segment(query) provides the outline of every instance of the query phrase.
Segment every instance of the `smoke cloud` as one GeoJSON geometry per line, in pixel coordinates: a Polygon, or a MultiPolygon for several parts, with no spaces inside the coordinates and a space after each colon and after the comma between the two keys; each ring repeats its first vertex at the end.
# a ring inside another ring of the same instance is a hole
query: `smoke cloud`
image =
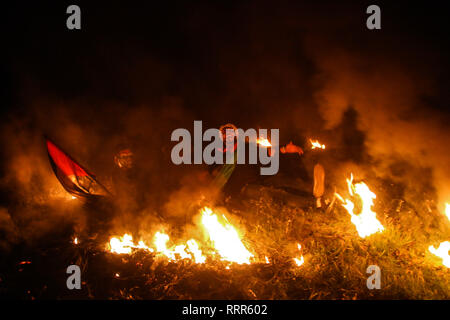
{"type": "Polygon", "coordinates": [[[207,186],[211,178],[205,166],[174,166],[170,160],[170,133],[178,127],[193,130],[193,120],[203,120],[204,129],[231,122],[242,128],[280,128],[280,143],[292,141],[305,147],[308,137],[318,138],[336,151],[336,156],[325,160],[335,170],[330,175],[345,176],[344,167],[370,165],[379,177],[392,179],[415,192],[430,185],[430,193],[441,205],[450,199],[449,154],[446,149],[449,140],[448,115],[446,105],[444,67],[448,66],[445,53],[423,35],[406,37],[404,29],[387,18],[382,30],[370,32],[365,29],[365,8],[339,4],[328,7],[300,4],[285,8],[253,3],[218,9],[209,4],[195,4],[195,9],[177,10],[168,15],[164,8],[159,11],[111,7],[109,16],[91,8],[89,26],[81,37],[52,28],[55,21],[50,19],[31,34],[29,30],[18,30],[23,42],[45,32],[41,42],[29,41],[21,47],[13,44],[6,69],[11,79],[8,107],[1,124],[2,139],[1,186],[2,191],[1,230],[11,242],[29,231],[37,237],[54,231],[57,224],[69,221],[82,229],[88,216],[95,214],[70,199],[53,174],[47,157],[43,137],[46,133],[117,194],[118,212],[112,218],[111,228],[118,231],[123,226],[150,230],[163,219],[189,222],[197,205],[206,199],[215,199],[207,186]],[[115,169],[114,156],[121,148],[131,148],[135,156],[135,165],[128,178],[130,185],[119,187],[114,182],[115,169]],[[109,17],[120,12],[128,25],[118,28],[109,17]],[[143,22],[152,20],[151,28],[143,22]]]}

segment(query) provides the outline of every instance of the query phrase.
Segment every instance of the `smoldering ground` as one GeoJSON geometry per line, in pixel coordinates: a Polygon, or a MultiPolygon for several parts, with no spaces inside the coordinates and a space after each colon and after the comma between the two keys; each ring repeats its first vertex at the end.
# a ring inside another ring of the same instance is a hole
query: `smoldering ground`
{"type": "Polygon", "coordinates": [[[322,160],[327,170],[327,183],[331,186],[343,184],[351,170],[361,178],[388,179],[404,187],[404,196],[413,198],[424,190],[439,208],[450,198],[447,144],[449,140],[448,118],[448,49],[440,42],[440,18],[421,28],[407,24],[427,9],[416,7],[409,15],[402,10],[402,3],[383,7],[383,30],[369,32],[365,27],[365,7],[361,5],[339,4],[300,4],[280,5],[256,2],[241,4],[211,4],[177,5],[175,10],[167,6],[123,8],[113,3],[102,9],[90,4],[81,4],[84,19],[81,33],[68,33],[58,10],[65,13],[65,7],[33,4],[26,13],[18,5],[10,10],[7,21],[16,31],[7,36],[7,59],[4,68],[8,77],[5,89],[7,107],[2,115],[2,222],[2,243],[39,238],[59,230],[61,225],[74,224],[82,229],[90,213],[68,198],[51,171],[42,137],[46,133],[113,190],[114,154],[123,147],[132,149],[136,157],[130,184],[116,190],[119,213],[112,217],[110,227],[115,230],[125,225],[136,230],[150,227],[162,218],[188,222],[192,219],[186,213],[192,200],[208,196],[208,168],[197,166],[174,166],[170,160],[170,133],[177,128],[192,128],[193,120],[202,120],[205,127],[216,127],[231,122],[242,128],[280,128],[280,143],[292,141],[307,150],[309,137],[317,138],[328,146],[322,160]]]}

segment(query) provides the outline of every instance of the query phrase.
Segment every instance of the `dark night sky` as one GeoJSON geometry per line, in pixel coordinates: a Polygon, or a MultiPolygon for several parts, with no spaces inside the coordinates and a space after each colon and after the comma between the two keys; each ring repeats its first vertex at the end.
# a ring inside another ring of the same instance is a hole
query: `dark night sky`
{"type": "MultiPolygon", "coordinates": [[[[286,48],[302,55],[301,44],[297,41],[308,28],[329,29],[346,44],[351,37],[355,50],[383,50],[383,41],[405,43],[414,50],[413,54],[436,50],[448,55],[447,12],[440,3],[400,1],[389,4],[380,3],[382,10],[382,30],[371,32],[365,28],[365,9],[370,2],[355,3],[330,1],[313,5],[296,1],[279,3],[236,1],[207,2],[145,1],[130,3],[111,1],[77,1],[82,10],[82,31],[68,31],[65,26],[65,8],[73,2],[59,1],[35,1],[10,4],[2,11],[4,67],[5,75],[2,93],[8,98],[3,102],[15,109],[20,105],[22,85],[31,79],[39,83],[39,91],[51,92],[65,99],[85,95],[95,98],[139,103],[159,94],[182,96],[188,108],[209,109],[211,101],[223,98],[225,92],[234,89],[222,68],[241,67],[239,60],[244,64],[254,63],[258,69],[258,55],[267,56],[273,59],[297,59],[286,54],[286,48]]],[[[439,105],[448,105],[442,99],[448,102],[448,73],[442,75],[442,97],[436,98],[439,105]]],[[[314,72],[314,67],[301,55],[297,67],[314,72]]],[[[274,88],[281,95],[293,94],[288,89],[274,88]]],[[[435,67],[447,70],[447,65],[435,67]]],[[[258,103],[250,99],[248,105],[258,103]]]]}

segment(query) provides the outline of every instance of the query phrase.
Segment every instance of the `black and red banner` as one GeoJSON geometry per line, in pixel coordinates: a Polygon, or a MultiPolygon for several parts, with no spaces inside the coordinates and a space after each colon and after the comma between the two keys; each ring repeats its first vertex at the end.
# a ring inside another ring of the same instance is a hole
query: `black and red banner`
{"type": "Polygon", "coordinates": [[[108,191],[97,181],[94,175],[85,169],[54,143],[50,140],[46,138],[46,144],[50,162],[56,176],[64,188],[71,194],[78,197],[88,198],[105,195],[108,191]]]}

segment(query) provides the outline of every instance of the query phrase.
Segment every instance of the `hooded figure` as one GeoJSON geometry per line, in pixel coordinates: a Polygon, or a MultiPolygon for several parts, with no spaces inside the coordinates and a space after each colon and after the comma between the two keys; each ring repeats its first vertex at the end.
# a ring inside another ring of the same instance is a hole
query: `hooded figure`
{"type": "Polygon", "coordinates": [[[229,152],[233,152],[233,163],[229,164],[225,163],[218,168],[217,167],[213,169],[214,180],[213,181],[213,185],[220,190],[222,189],[230,178],[232,174],[235,169],[237,160],[237,127],[229,122],[228,124],[222,125],[219,129],[221,132],[221,138],[223,143],[223,147],[215,151],[223,153],[229,152]],[[227,150],[227,143],[231,143],[229,142],[233,143],[233,150],[227,150]],[[227,134],[227,130],[231,130],[229,129],[234,130],[234,134],[227,134]]]}

